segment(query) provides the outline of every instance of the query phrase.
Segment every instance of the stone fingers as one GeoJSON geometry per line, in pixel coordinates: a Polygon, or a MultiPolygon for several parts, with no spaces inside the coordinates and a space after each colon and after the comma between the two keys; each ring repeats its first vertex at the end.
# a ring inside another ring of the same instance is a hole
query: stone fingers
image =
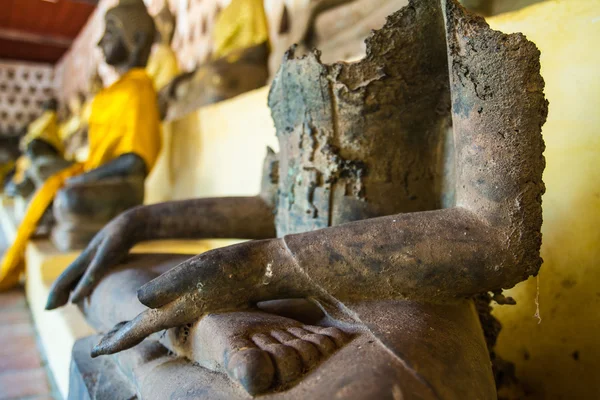
{"type": "Polygon", "coordinates": [[[57,279],[53,284],[50,290],[46,305],[46,310],[52,310],[60,307],[64,305],[68,302],[72,290],[77,284],[84,273],[90,261],[95,254],[98,245],[102,239],[98,234],[88,246],[69,266],[57,279]]]}
{"type": "Polygon", "coordinates": [[[138,292],[138,298],[141,303],[151,308],[159,308],[181,296],[193,293],[201,294],[204,299],[206,312],[214,312],[226,309],[234,309],[242,304],[273,299],[286,294],[300,297],[309,294],[310,286],[302,274],[298,272],[293,258],[280,239],[268,239],[251,241],[211,250],[189,259],[143,286],[138,292]]]}
{"type": "Polygon", "coordinates": [[[113,354],[130,348],[140,343],[147,337],[156,332],[166,329],[181,326],[194,321],[201,315],[202,310],[195,307],[192,297],[184,296],[159,309],[152,309],[144,311],[131,321],[120,323],[103,337],[98,345],[96,345],[92,351],[92,357],[103,355],[113,354]]]}
{"type": "Polygon", "coordinates": [[[195,289],[197,282],[202,283],[199,270],[206,253],[194,257],[182,263],[142,286],[137,293],[140,302],[150,308],[159,308],[184,295],[191,292],[195,289]]]}
{"type": "Polygon", "coordinates": [[[73,291],[72,302],[78,302],[91,293],[95,283],[108,268],[119,263],[128,253],[128,249],[122,249],[122,242],[106,237],[98,247],[87,269],[82,277],[73,291]]]}

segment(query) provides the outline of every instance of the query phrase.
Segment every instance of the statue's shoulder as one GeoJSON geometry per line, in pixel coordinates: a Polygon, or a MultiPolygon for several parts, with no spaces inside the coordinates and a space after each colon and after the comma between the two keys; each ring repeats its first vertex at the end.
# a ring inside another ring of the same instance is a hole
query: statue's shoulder
{"type": "Polygon", "coordinates": [[[119,81],[119,85],[121,90],[134,90],[138,91],[150,88],[153,89],[153,82],[150,76],[146,70],[141,68],[137,68],[130,71],[119,81]]]}
{"type": "Polygon", "coordinates": [[[107,103],[115,105],[120,102],[124,104],[117,106],[119,107],[128,105],[137,98],[155,97],[156,94],[152,80],[145,70],[137,68],[128,72],[112,85],[99,93],[94,101],[94,105],[98,104],[107,103]]]}

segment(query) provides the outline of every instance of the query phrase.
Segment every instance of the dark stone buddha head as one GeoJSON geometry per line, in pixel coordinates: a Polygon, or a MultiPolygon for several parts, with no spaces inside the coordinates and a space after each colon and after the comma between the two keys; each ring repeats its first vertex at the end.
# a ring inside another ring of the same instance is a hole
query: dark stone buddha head
{"type": "Polygon", "coordinates": [[[149,57],[155,34],[155,25],[142,0],[120,0],[118,5],[108,10],[105,17],[105,31],[98,45],[101,49],[108,64],[125,69],[145,66],[149,57]]]}

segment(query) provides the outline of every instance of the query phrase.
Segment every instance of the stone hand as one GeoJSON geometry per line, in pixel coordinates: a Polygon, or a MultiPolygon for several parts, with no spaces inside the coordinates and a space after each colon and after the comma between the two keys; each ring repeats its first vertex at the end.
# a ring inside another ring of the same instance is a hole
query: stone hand
{"type": "Polygon", "coordinates": [[[232,197],[230,198],[209,198],[170,202],[135,208],[122,214],[100,231],[80,256],[64,271],[54,284],[51,290],[46,309],[54,309],[67,303],[72,290],[72,302],[78,302],[91,293],[96,282],[110,269],[122,261],[134,245],[145,240],[175,239],[236,238],[261,239],[275,237],[272,208],[261,197],[232,197]]]}
{"type": "Polygon", "coordinates": [[[77,258],[59,277],[52,286],[47,303],[46,309],[51,310],[62,306],[68,302],[71,291],[73,302],[78,301],[90,293],[96,281],[103,276],[109,268],[115,266],[125,258],[136,242],[136,233],[143,222],[140,218],[136,218],[136,212],[126,212],[113,220],[98,233],[87,247],[77,258]]]}
{"type": "Polygon", "coordinates": [[[121,323],[108,333],[94,349],[91,355],[96,356],[115,353],[133,347],[150,335],[156,332],[194,322],[204,315],[209,313],[247,308],[251,305],[260,301],[286,297],[305,297],[314,294],[306,277],[300,273],[292,256],[281,239],[252,241],[207,252],[188,260],[145,285],[138,292],[138,300],[151,309],[141,313],[131,321],[121,323]]]}

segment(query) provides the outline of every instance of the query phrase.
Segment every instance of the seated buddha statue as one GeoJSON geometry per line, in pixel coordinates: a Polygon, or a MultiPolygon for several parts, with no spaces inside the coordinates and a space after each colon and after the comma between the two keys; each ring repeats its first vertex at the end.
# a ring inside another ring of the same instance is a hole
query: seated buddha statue
{"type": "Polygon", "coordinates": [[[107,11],[105,18],[106,26],[99,45],[108,64],[114,66],[120,76],[117,81],[97,94],[93,102],[89,125],[89,156],[85,162],[74,164],[47,179],[36,192],[29,205],[14,242],[5,255],[0,268],[0,287],[5,288],[15,284],[22,269],[22,260],[25,247],[43,213],[52,203],[54,216],[57,222],[51,237],[60,250],[82,247],[107,222],[126,209],[143,203],[144,179],[153,166],[160,149],[160,123],[155,89],[151,80],[144,69],[149,55],[155,32],[154,22],[148,13],[142,0],[120,0],[117,6],[107,11]]]}
{"type": "Polygon", "coordinates": [[[180,75],[175,78],[159,92],[160,112],[164,119],[173,120],[206,105],[225,100],[265,85],[268,79],[269,42],[267,21],[262,0],[232,0],[230,4],[218,15],[213,32],[213,49],[211,59],[194,70],[180,75]]]}
{"type": "Polygon", "coordinates": [[[86,95],[82,92],[78,92],[69,98],[67,106],[68,111],[68,115],[59,126],[59,135],[65,147],[64,157],[69,160],[76,160],[76,154],[82,143],[81,137],[87,137],[87,126],[89,118],[89,108],[86,104],[86,95]]]}
{"type": "Polygon", "coordinates": [[[19,145],[22,155],[16,162],[16,170],[11,180],[6,184],[5,193],[10,197],[21,197],[27,199],[37,188],[41,187],[46,179],[53,174],[70,165],[64,158],[63,153],[64,147],[59,135],[57,111],[58,104],[56,99],[50,98],[43,103],[43,113],[28,126],[25,135],[21,138],[19,145]]]}
{"type": "MultiPolygon", "coordinates": [[[[82,340],[74,348],[74,368],[83,378],[93,376],[93,368],[110,369],[126,394],[146,399],[248,399],[261,394],[266,399],[496,399],[490,357],[472,297],[501,291],[537,273],[540,267],[542,174],[544,165],[542,129],[547,113],[537,47],[520,34],[507,35],[490,29],[483,19],[467,12],[454,0],[417,0],[389,17],[384,27],[367,38],[366,58],[354,63],[323,64],[317,51],[299,59],[289,50],[272,85],[269,101],[280,147],[279,154],[269,153],[263,187],[258,197],[210,198],[165,203],[131,209],[111,222],[54,284],[46,307],[51,310],[71,301],[80,304],[90,322],[105,336],[98,342],[82,340]],[[136,242],[169,238],[222,238],[254,239],[189,257],[173,255],[127,255],[136,242]]],[[[90,390],[93,399],[109,398],[90,390]]]]}

